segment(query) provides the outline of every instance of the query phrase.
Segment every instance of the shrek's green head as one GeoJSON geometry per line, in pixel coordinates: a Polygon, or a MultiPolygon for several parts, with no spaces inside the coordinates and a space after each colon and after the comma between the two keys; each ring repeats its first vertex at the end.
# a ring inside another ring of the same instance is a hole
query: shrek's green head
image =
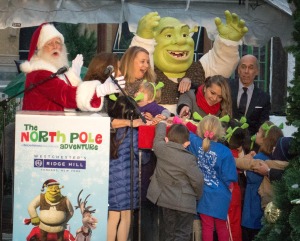
{"type": "Polygon", "coordinates": [[[165,17],[160,19],[159,25],[154,29],[155,33],[155,39],[157,43],[155,47],[154,54],[154,60],[155,66],[163,72],[170,78],[178,78],[183,77],[187,69],[189,68],[193,61],[194,53],[194,42],[190,33],[198,31],[196,26],[192,31],[189,26],[179,21],[178,19],[170,17],[165,17]]]}
{"type": "Polygon", "coordinates": [[[45,196],[46,200],[47,200],[54,203],[57,202],[59,202],[62,197],[62,195],[60,189],[59,184],[56,180],[52,179],[48,179],[48,180],[44,182],[42,189],[42,193],[44,190],[44,188],[48,188],[46,190],[45,196]]]}

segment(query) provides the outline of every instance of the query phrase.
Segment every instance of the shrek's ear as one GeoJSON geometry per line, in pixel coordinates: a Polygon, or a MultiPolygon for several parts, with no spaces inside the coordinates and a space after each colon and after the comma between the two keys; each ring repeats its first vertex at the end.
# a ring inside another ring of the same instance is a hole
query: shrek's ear
{"type": "Polygon", "coordinates": [[[199,27],[198,26],[194,26],[194,27],[190,29],[190,33],[194,33],[198,32],[199,27]]]}

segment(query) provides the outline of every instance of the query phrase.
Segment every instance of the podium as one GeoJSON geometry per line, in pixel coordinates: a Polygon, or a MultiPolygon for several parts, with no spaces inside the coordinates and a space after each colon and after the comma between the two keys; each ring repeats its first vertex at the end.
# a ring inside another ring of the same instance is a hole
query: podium
{"type": "MultiPolygon", "coordinates": [[[[74,208],[78,205],[79,193],[82,202],[87,201],[86,206],[92,206],[91,209],[96,211],[91,215],[98,220],[97,227],[92,230],[92,240],[106,241],[107,228],[109,160],[110,136],[110,118],[106,116],[94,113],[74,112],[49,112],[19,111],[16,115],[15,150],[14,196],[13,213],[13,241],[24,241],[34,227],[32,224],[24,225],[23,220],[31,221],[27,208],[34,198],[38,197],[41,193],[45,193],[47,186],[44,192],[41,191],[44,183],[48,180],[54,180],[58,182],[62,195],[67,197],[70,201],[74,209],[74,213],[67,225],[69,233],[76,237],[76,231],[82,227],[82,215],[79,209],[74,208]]],[[[35,211],[40,212],[38,206],[35,211]]]]}

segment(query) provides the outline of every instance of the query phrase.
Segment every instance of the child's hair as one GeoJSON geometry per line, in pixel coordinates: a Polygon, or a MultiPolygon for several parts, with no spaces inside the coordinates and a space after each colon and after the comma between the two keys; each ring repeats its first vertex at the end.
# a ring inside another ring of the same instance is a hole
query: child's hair
{"type": "MultiPolygon", "coordinates": [[[[108,115],[112,118],[122,119],[126,119],[130,120],[131,118],[134,119],[138,119],[139,115],[136,113],[135,108],[137,108],[136,102],[130,97],[123,96],[119,96],[112,106],[108,111],[108,115]]],[[[126,136],[127,130],[126,130],[121,138],[116,139],[116,132],[111,132],[110,145],[110,158],[115,160],[118,156],[118,149],[120,145],[126,136]]]]}
{"type": "Polygon", "coordinates": [[[118,60],[119,62],[118,56],[114,53],[99,53],[92,59],[88,67],[87,73],[86,74],[84,78],[84,81],[95,80],[99,80],[102,84],[109,77],[109,73],[105,74],[105,70],[108,65],[112,65],[117,72],[118,68],[118,60]]]}
{"type": "Polygon", "coordinates": [[[241,128],[242,124],[243,123],[241,123],[235,119],[231,119],[228,124],[227,129],[229,128],[233,131],[231,135],[228,136],[225,141],[225,145],[229,148],[233,150],[238,148],[241,147],[246,150],[249,151],[248,149],[250,149],[250,137],[249,132],[247,128],[241,128]]]}
{"type": "Polygon", "coordinates": [[[263,141],[259,148],[259,151],[269,156],[272,154],[273,149],[276,145],[277,142],[280,137],[283,137],[283,133],[281,129],[272,122],[270,121],[266,121],[260,127],[263,133],[263,141]],[[264,128],[264,126],[267,126],[267,128],[264,128]]]}
{"type": "Polygon", "coordinates": [[[146,81],[144,81],[140,86],[140,92],[147,93],[148,97],[148,101],[157,101],[155,102],[159,103],[161,99],[161,89],[156,90],[155,85],[155,83],[146,81]]]}
{"type": "Polygon", "coordinates": [[[168,131],[167,136],[170,142],[171,141],[179,144],[183,144],[188,141],[189,141],[189,131],[185,125],[179,124],[173,124],[168,131]]]}
{"type": "Polygon", "coordinates": [[[224,129],[218,117],[211,115],[206,115],[199,123],[197,129],[197,133],[202,139],[203,137],[203,142],[202,147],[205,152],[207,152],[209,150],[210,146],[210,140],[217,140],[223,136],[224,136],[224,129]]]}
{"type": "Polygon", "coordinates": [[[119,96],[112,106],[108,111],[108,115],[112,118],[119,119],[126,119],[130,120],[132,115],[133,120],[134,119],[138,119],[139,117],[140,116],[136,113],[135,108],[138,108],[136,102],[132,98],[128,96],[128,98],[125,96],[119,96]]]}
{"type": "Polygon", "coordinates": [[[232,103],[230,85],[229,87],[228,81],[226,78],[220,75],[213,75],[215,76],[208,77],[205,81],[204,86],[205,84],[205,88],[211,87],[212,84],[214,84],[220,87],[221,89],[222,96],[221,107],[221,112],[220,116],[223,117],[221,116],[230,115],[228,116],[232,117],[232,103]]]}

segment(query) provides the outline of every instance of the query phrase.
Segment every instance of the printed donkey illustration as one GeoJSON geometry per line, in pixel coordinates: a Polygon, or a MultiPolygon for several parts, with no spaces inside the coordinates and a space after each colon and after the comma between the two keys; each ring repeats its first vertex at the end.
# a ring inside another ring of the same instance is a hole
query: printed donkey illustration
{"type": "Polygon", "coordinates": [[[85,206],[87,205],[87,201],[88,197],[92,194],[87,195],[83,202],[80,196],[83,191],[83,188],[79,193],[77,198],[78,206],[75,206],[75,209],[81,208],[80,209],[82,216],[82,223],[83,223],[82,227],[77,230],[75,240],[78,241],[91,241],[92,233],[92,229],[95,229],[98,221],[95,217],[92,216],[93,213],[95,213],[96,209],[90,210],[92,207],[93,206],[85,206]]]}

